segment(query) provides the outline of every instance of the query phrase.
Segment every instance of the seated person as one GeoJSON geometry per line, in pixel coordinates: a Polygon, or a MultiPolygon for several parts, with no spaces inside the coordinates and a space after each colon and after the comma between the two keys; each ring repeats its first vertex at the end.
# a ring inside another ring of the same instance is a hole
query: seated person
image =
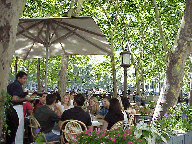
{"type": "Polygon", "coordinates": [[[141,97],[141,106],[145,107],[145,99],[144,101],[141,97]]]}
{"type": "Polygon", "coordinates": [[[122,99],[122,103],[124,108],[124,111],[128,113],[129,114],[134,114],[135,116],[136,112],[134,108],[132,108],[132,106],[130,104],[129,100],[127,98],[123,97],[122,99]]]}
{"type": "Polygon", "coordinates": [[[53,94],[48,94],[46,98],[46,105],[38,106],[35,111],[34,116],[37,119],[40,124],[41,128],[41,133],[42,131],[45,135],[48,142],[53,141],[59,141],[60,139],[60,135],[54,134],[52,131],[55,123],[59,122],[60,118],[60,116],[59,116],[55,113],[53,109],[54,109],[56,98],[57,97],[53,94]]]}
{"type": "Polygon", "coordinates": [[[109,107],[110,103],[109,104],[110,97],[104,97],[103,100],[103,107],[98,113],[97,118],[101,118],[104,119],[104,118],[108,112],[109,107]]]}
{"type": "Polygon", "coordinates": [[[110,102],[109,109],[109,110],[107,114],[104,119],[103,128],[101,129],[109,129],[107,130],[111,129],[111,128],[115,123],[119,121],[124,120],[124,116],[121,110],[121,107],[118,99],[117,98],[113,98],[108,102],[110,102]]]}
{"type": "Polygon", "coordinates": [[[56,98],[56,103],[61,103],[61,97],[58,91],[57,90],[54,94],[56,95],[57,99],[56,98]]]}
{"type": "Polygon", "coordinates": [[[61,103],[62,114],[65,110],[71,109],[69,108],[73,108],[73,106],[71,104],[70,99],[70,95],[68,94],[66,94],[63,99],[63,103],[61,103]]]}
{"type": "Polygon", "coordinates": [[[24,136],[26,136],[27,137],[29,142],[32,143],[33,142],[33,138],[31,132],[31,130],[29,126],[30,124],[28,116],[32,115],[33,114],[32,111],[33,104],[32,101],[30,102],[23,102],[23,106],[24,120],[24,136]]]}
{"type": "Polygon", "coordinates": [[[75,94],[74,101],[74,108],[69,109],[63,112],[62,116],[61,117],[61,121],[70,120],[70,119],[77,120],[81,121],[82,122],[86,125],[88,129],[92,129],[93,127],[92,128],[91,118],[88,112],[86,112],[82,109],[83,103],[84,105],[85,100],[84,96],[81,94],[77,94],[76,96],[75,94]]]}
{"type": "MultiPolygon", "coordinates": [[[[31,102],[25,101],[27,102],[23,102],[23,113],[24,117],[26,117],[32,114],[32,109],[33,105],[32,104],[34,100],[29,101],[31,102]]],[[[24,92],[26,96],[27,94],[28,96],[28,92],[24,92]]],[[[36,94],[35,92],[34,95],[36,94]]]]}
{"type": "Polygon", "coordinates": [[[89,106],[87,107],[87,111],[88,110],[90,114],[95,115],[97,115],[99,111],[99,103],[96,97],[92,96],[89,101],[89,106]]]}
{"type": "Polygon", "coordinates": [[[35,112],[35,109],[39,106],[47,104],[46,103],[46,99],[47,93],[43,93],[41,97],[39,99],[39,103],[34,106],[33,112],[35,112]]]}

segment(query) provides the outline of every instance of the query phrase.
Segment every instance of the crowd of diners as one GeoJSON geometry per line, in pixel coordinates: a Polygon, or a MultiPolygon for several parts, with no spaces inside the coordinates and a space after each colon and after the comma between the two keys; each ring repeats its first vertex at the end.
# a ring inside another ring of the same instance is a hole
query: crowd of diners
{"type": "MultiPolygon", "coordinates": [[[[16,77],[15,82],[9,85],[7,89],[9,94],[13,97],[12,100],[13,106],[12,110],[15,111],[15,106],[19,106],[22,105],[23,113],[24,117],[25,131],[29,138],[31,134],[28,126],[29,124],[29,116],[34,116],[40,124],[41,128],[41,132],[45,134],[47,141],[55,141],[60,140],[60,135],[52,130],[59,130],[61,125],[62,121],[73,119],[74,120],[78,120],[82,122],[86,125],[88,129],[93,129],[91,115],[97,116],[97,119],[103,119],[104,121],[102,129],[109,129],[117,122],[123,120],[128,121],[129,117],[129,114],[136,114],[136,111],[131,107],[128,97],[122,97],[114,98],[110,96],[104,96],[98,101],[97,97],[91,95],[87,96],[81,93],[68,92],[64,96],[60,96],[58,92],[50,93],[40,93],[34,92],[31,96],[40,96],[38,101],[27,97],[22,93],[21,87],[26,81],[27,74],[24,72],[19,72],[16,77]],[[14,90],[18,88],[20,90],[14,90]]],[[[8,128],[14,131],[6,138],[11,138],[6,141],[13,142],[17,143],[17,141],[22,141],[21,139],[23,138],[21,133],[23,133],[21,123],[21,114],[17,113],[18,114],[12,112],[8,118],[9,119],[17,118],[18,121],[12,121],[8,124],[8,128]],[[9,127],[14,126],[15,122],[18,125],[14,127],[14,130],[9,127]]]]}

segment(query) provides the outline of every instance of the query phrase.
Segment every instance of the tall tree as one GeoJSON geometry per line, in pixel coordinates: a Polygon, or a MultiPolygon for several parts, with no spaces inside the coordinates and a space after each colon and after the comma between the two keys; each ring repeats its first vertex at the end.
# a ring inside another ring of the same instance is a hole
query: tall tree
{"type": "Polygon", "coordinates": [[[190,92],[189,103],[191,107],[192,105],[192,50],[191,48],[190,61],[190,92]]]}
{"type": "Polygon", "coordinates": [[[188,0],[186,0],[186,6],[184,12],[183,18],[181,24],[177,37],[173,46],[173,49],[169,56],[169,63],[168,63],[166,72],[165,77],[164,85],[161,94],[157,103],[153,117],[153,118],[157,118],[161,117],[167,112],[168,108],[176,104],[180,91],[180,87],[182,83],[184,72],[184,68],[186,59],[189,57],[191,51],[191,47],[192,31],[192,18],[191,20],[192,15],[192,11],[191,4],[192,6],[192,1],[188,0]]]}
{"type": "Polygon", "coordinates": [[[63,103],[63,97],[66,93],[67,85],[67,73],[68,67],[69,55],[62,55],[61,60],[61,70],[59,72],[59,78],[58,87],[58,91],[61,96],[61,100],[63,103]]]}
{"type": "Polygon", "coordinates": [[[38,58],[37,61],[38,61],[37,64],[37,78],[38,88],[38,92],[41,92],[41,87],[42,89],[41,85],[40,76],[40,58],[38,58]]]}
{"type": "Polygon", "coordinates": [[[2,105],[4,100],[3,95],[2,97],[2,92],[5,92],[8,81],[8,79],[10,68],[11,63],[14,50],[14,46],[16,39],[17,26],[21,15],[24,8],[25,0],[19,0],[7,1],[1,0],[0,3],[0,29],[1,33],[0,38],[0,135],[2,131],[2,121],[4,110],[4,105],[2,105]]]}

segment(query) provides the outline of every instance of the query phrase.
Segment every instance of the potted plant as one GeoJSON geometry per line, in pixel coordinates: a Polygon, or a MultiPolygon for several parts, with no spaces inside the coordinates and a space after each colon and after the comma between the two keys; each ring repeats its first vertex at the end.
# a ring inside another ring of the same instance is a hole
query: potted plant
{"type": "Polygon", "coordinates": [[[105,130],[95,129],[94,131],[92,130],[87,130],[80,134],[78,138],[78,143],[89,144],[91,141],[91,143],[100,144],[110,144],[114,143],[127,144],[146,144],[149,142],[157,141],[157,140],[161,142],[167,142],[166,138],[153,126],[146,124],[142,120],[137,126],[133,126],[128,128],[121,128],[117,127],[114,129],[109,130],[105,130]]]}
{"type": "Polygon", "coordinates": [[[167,113],[166,112],[162,119],[155,121],[159,128],[166,131],[172,135],[175,135],[192,131],[192,107],[184,103],[180,103],[170,108],[169,109],[167,113]]]}

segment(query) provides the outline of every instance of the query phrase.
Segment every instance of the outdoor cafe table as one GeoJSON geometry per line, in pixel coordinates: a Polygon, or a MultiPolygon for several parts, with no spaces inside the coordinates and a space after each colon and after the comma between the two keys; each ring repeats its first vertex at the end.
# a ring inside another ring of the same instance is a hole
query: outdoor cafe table
{"type": "Polygon", "coordinates": [[[137,104],[135,103],[130,103],[131,106],[132,104],[132,106],[137,104]]]}
{"type": "Polygon", "coordinates": [[[103,126],[104,120],[102,119],[96,119],[92,120],[92,126],[95,127],[101,128],[103,126]]]}

